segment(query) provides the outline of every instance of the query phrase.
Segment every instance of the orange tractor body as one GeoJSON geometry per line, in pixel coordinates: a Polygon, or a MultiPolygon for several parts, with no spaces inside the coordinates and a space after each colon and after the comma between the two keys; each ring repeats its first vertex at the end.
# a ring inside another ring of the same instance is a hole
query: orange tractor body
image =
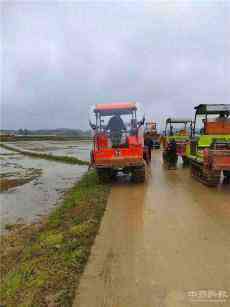
{"type": "Polygon", "coordinates": [[[91,164],[96,169],[100,179],[106,181],[115,176],[117,172],[121,171],[127,173],[131,173],[133,180],[137,182],[141,182],[145,180],[145,155],[143,134],[141,127],[144,123],[144,119],[138,123],[137,118],[137,105],[133,102],[126,102],[124,103],[98,104],[94,107],[93,112],[96,119],[96,123],[91,125],[94,131],[93,144],[93,149],[91,153],[91,164]],[[114,125],[110,125],[112,121],[114,125]],[[114,126],[117,120],[117,125],[114,126]],[[124,121],[126,118],[126,125],[124,121]]]}

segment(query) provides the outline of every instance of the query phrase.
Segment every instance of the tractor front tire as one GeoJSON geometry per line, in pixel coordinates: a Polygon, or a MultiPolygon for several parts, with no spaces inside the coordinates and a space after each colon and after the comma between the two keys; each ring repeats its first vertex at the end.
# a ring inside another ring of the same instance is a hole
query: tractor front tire
{"type": "Polygon", "coordinates": [[[142,166],[133,168],[132,173],[132,181],[135,183],[141,183],[145,182],[146,174],[146,170],[145,165],[142,166]]]}

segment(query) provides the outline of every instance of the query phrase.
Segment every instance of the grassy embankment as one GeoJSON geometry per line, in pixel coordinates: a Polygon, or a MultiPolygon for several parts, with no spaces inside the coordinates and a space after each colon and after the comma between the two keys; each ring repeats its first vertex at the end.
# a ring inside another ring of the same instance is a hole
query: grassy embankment
{"type": "Polygon", "coordinates": [[[91,247],[98,231],[101,219],[104,213],[109,192],[111,186],[100,184],[94,171],[86,174],[66,196],[62,204],[45,219],[45,218],[38,224],[13,226],[10,232],[2,236],[0,253],[1,259],[1,277],[2,281],[1,292],[1,304],[8,306],[71,306],[74,298],[75,291],[78,285],[80,276],[83,270],[89,256],[91,247]]]}
{"type": "Polygon", "coordinates": [[[85,165],[89,165],[89,162],[87,161],[81,160],[75,157],[65,156],[58,156],[50,154],[33,152],[34,151],[25,150],[11,146],[7,145],[4,143],[0,143],[0,146],[3,148],[13,151],[29,156],[36,158],[38,158],[55,161],[60,162],[62,162],[72,164],[85,165]]]}

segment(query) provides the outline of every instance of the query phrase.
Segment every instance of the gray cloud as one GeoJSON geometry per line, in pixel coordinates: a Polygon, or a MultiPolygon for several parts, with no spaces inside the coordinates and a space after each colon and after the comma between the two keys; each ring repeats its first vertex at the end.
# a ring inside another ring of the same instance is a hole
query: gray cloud
{"type": "Polygon", "coordinates": [[[1,41],[0,49],[2,76],[2,96],[1,107],[3,111],[3,124],[5,128],[44,128],[66,127],[87,128],[88,109],[93,104],[100,102],[135,100],[143,105],[147,115],[160,121],[167,116],[192,116],[194,105],[201,103],[230,103],[230,3],[226,2],[200,2],[195,1],[180,1],[137,4],[139,2],[128,2],[123,4],[116,2],[100,3],[80,2],[6,2],[1,4],[1,41]]]}

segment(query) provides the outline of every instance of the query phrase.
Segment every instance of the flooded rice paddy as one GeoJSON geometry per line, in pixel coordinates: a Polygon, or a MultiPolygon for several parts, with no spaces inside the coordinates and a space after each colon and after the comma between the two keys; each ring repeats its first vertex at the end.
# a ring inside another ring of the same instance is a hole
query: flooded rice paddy
{"type": "Polygon", "coordinates": [[[91,148],[91,143],[88,141],[74,141],[70,140],[72,141],[24,141],[12,142],[6,143],[12,146],[15,146],[21,149],[26,150],[34,151],[43,153],[56,155],[59,156],[73,156],[79,158],[79,159],[89,161],[90,157],[89,153],[91,148]]]}
{"type": "MultiPolygon", "coordinates": [[[[37,220],[40,216],[48,213],[62,198],[64,193],[76,183],[87,170],[87,166],[73,165],[63,163],[28,157],[12,151],[0,147],[0,161],[1,165],[0,174],[0,215],[1,223],[0,232],[4,229],[6,225],[18,222],[23,223],[29,223],[37,220]]],[[[89,160],[90,144],[85,142],[75,142],[71,141],[61,142],[47,141],[29,142],[8,143],[20,148],[59,155],[71,155],[85,160],[89,160]]]]}

